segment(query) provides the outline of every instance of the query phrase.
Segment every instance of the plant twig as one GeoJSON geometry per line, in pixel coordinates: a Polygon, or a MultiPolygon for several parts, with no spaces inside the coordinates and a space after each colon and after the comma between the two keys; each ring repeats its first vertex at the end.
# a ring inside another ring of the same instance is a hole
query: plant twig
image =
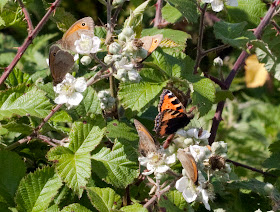
{"type": "MultiPolygon", "coordinates": [[[[275,0],[270,6],[269,10],[261,21],[257,28],[255,29],[254,34],[258,40],[259,39],[260,39],[263,32],[265,28],[270,22],[276,9],[280,2],[280,0],[275,0]]],[[[211,134],[208,142],[210,146],[214,141],[215,140],[219,124],[222,119],[222,114],[225,103],[224,101],[218,103],[215,115],[214,116],[210,133],[212,133],[211,134]]],[[[248,56],[248,54],[246,51],[242,51],[240,55],[235,63],[233,68],[228,76],[225,81],[226,89],[224,90],[228,90],[232,82],[238,71],[243,65],[245,60],[248,56]]],[[[252,47],[252,45],[248,47],[249,51],[252,47]]]]}
{"type": "Polygon", "coordinates": [[[31,141],[34,137],[34,135],[32,136],[28,136],[25,138],[21,139],[14,143],[6,147],[5,150],[11,150],[19,146],[24,143],[31,141]]]}
{"type": "Polygon", "coordinates": [[[112,39],[113,33],[113,28],[114,26],[112,24],[111,14],[112,10],[111,0],[107,0],[107,33],[106,37],[105,42],[106,45],[110,44],[112,39]]]}
{"type": "Polygon", "coordinates": [[[156,8],[156,12],[154,22],[154,27],[158,27],[161,26],[162,20],[162,15],[161,11],[163,3],[163,0],[157,0],[156,5],[155,3],[156,8]]]}
{"type": "Polygon", "coordinates": [[[202,51],[202,55],[204,56],[212,52],[217,52],[227,48],[231,46],[227,44],[225,44],[217,47],[216,47],[206,50],[202,51]]]}
{"type": "Polygon", "coordinates": [[[25,7],[22,1],[23,0],[17,0],[21,7],[25,17],[26,22],[27,20],[28,30],[28,34],[31,34],[34,29],[29,13],[25,7]]]}
{"type": "Polygon", "coordinates": [[[38,135],[37,138],[38,138],[45,142],[51,146],[56,147],[57,145],[52,142],[52,139],[46,136],[42,135],[38,135]]]}
{"type": "Polygon", "coordinates": [[[277,32],[277,36],[278,35],[280,34],[280,26],[273,20],[272,19],[271,23],[274,27],[277,32]]]}
{"type": "Polygon", "coordinates": [[[2,84],[16,65],[28,47],[32,42],[42,28],[45,24],[49,18],[52,13],[59,4],[61,1],[62,0],[57,0],[53,3],[52,3],[50,8],[43,18],[41,20],[33,31],[28,36],[25,40],[21,47],[19,47],[16,55],[8,67],[6,67],[4,72],[0,78],[0,85],[2,84]]]}
{"type": "Polygon", "coordinates": [[[223,89],[226,89],[227,87],[224,82],[215,77],[210,75],[206,72],[204,72],[204,76],[208,78],[218,85],[223,89]]]}
{"type": "Polygon", "coordinates": [[[208,4],[209,3],[205,3],[203,7],[201,9],[201,14],[200,18],[199,31],[197,47],[197,52],[195,64],[193,74],[197,74],[198,73],[197,70],[201,61],[201,60],[203,57],[202,53],[203,51],[202,44],[204,28],[204,18],[205,14],[208,4]]]}
{"type": "Polygon", "coordinates": [[[263,170],[257,169],[256,168],[240,163],[235,161],[229,160],[231,159],[226,159],[226,162],[229,162],[235,165],[235,166],[239,166],[250,170],[256,172],[260,173],[264,175],[269,176],[276,178],[278,177],[274,175],[267,172],[261,171],[263,170]]]}

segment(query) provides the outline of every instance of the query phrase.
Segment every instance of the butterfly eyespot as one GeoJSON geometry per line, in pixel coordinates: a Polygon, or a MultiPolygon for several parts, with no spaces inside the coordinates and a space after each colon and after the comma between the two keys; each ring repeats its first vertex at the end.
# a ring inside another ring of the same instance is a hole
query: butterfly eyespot
{"type": "Polygon", "coordinates": [[[53,56],[57,55],[55,54],[57,53],[53,53],[53,56]]]}
{"type": "Polygon", "coordinates": [[[80,25],[84,26],[87,24],[83,23],[80,25]]]}

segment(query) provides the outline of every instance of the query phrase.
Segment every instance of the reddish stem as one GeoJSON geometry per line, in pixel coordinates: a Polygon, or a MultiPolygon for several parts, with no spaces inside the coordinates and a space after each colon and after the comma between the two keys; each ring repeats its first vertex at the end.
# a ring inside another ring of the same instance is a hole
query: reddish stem
{"type": "Polygon", "coordinates": [[[19,3],[21,7],[25,17],[26,22],[27,20],[28,28],[28,34],[31,34],[34,29],[30,16],[22,1],[21,0],[17,0],[19,3]]]}
{"type": "Polygon", "coordinates": [[[5,70],[1,77],[0,78],[0,85],[3,83],[11,72],[18,62],[28,47],[32,42],[42,28],[45,24],[49,18],[52,13],[59,4],[61,0],[57,0],[53,3],[52,3],[50,8],[48,11],[36,27],[28,36],[25,40],[21,47],[19,47],[16,55],[10,64],[5,70]]]}
{"type": "Polygon", "coordinates": [[[154,22],[154,27],[158,27],[161,26],[162,20],[162,15],[161,11],[163,2],[163,0],[157,0],[157,2],[155,6],[156,6],[156,12],[154,22]]]}

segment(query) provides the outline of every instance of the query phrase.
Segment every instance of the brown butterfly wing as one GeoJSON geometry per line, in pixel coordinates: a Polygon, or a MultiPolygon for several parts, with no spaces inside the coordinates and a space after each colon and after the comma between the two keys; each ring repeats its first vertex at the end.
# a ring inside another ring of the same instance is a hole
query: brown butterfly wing
{"type": "Polygon", "coordinates": [[[78,41],[81,37],[81,34],[84,34],[88,36],[93,37],[94,33],[94,23],[92,18],[90,17],[86,17],[84,18],[79,20],[74,23],[67,31],[63,36],[62,41],[62,46],[63,48],[71,51],[76,52],[76,49],[74,44],[77,39],[78,41]]]}
{"type": "Polygon", "coordinates": [[[55,85],[61,82],[64,78],[67,73],[70,72],[73,67],[74,63],[74,59],[72,55],[68,52],[60,49],[60,47],[56,45],[52,45],[50,48],[49,57],[49,64],[51,73],[53,80],[53,84],[55,85]]]}
{"type": "Polygon", "coordinates": [[[134,123],[139,136],[139,149],[140,153],[144,156],[149,155],[147,154],[151,152],[155,152],[158,150],[159,146],[158,142],[156,141],[145,127],[145,126],[141,124],[138,120],[134,119],[134,123]]]}
{"type": "Polygon", "coordinates": [[[161,34],[156,34],[158,35],[151,36],[147,36],[143,37],[140,39],[143,43],[143,48],[148,51],[148,55],[149,55],[158,47],[161,42],[163,38],[163,35],[161,34]]]}
{"type": "Polygon", "coordinates": [[[179,149],[177,153],[177,156],[183,167],[184,168],[189,179],[192,180],[193,183],[197,185],[198,183],[198,171],[197,166],[195,160],[191,154],[191,153],[184,151],[186,150],[180,149],[179,149]]]}

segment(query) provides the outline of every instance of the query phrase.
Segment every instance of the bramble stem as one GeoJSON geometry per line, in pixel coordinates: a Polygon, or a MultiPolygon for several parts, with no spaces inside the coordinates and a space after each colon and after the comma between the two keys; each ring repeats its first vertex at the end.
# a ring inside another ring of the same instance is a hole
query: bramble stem
{"type": "Polygon", "coordinates": [[[161,11],[163,2],[163,0],[157,0],[155,7],[156,5],[156,12],[154,22],[154,27],[158,27],[161,26],[162,20],[162,15],[161,11]]]}
{"type": "Polygon", "coordinates": [[[25,40],[21,47],[19,47],[16,55],[8,67],[6,67],[4,72],[0,78],[0,85],[4,82],[9,75],[20,59],[33,40],[34,39],[45,24],[49,18],[52,13],[59,4],[61,0],[57,0],[53,3],[52,3],[50,8],[43,18],[41,20],[33,31],[28,36],[25,40]]]}
{"type": "Polygon", "coordinates": [[[27,20],[28,28],[28,34],[31,34],[34,29],[29,13],[25,7],[22,1],[21,0],[17,0],[21,7],[25,17],[26,22],[27,20]]]}
{"type": "MultiPolygon", "coordinates": [[[[270,23],[276,9],[280,2],[280,0],[275,0],[270,6],[269,10],[261,21],[257,28],[255,29],[254,34],[258,40],[259,39],[260,39],[263,32],[266,26],[270,23]]],[[[215,115],[214,116],[212,125],[211,130],[211,135],[208,142],[210,146],[215,140],[219,124],[222,119],[222,114],[225,103],[224,101],[218,103],[215,115]]],[[[223,90],[228,90],[232,82],[238,71],[243,65],[245,60],[248,56],[248,54],[246,51],[242,51],[240,55],[235,63],[233,68],[228,76],[225,81],[226,88],[223,90]]],[[[252,45],[248,47],[249,51],[252,47],[252,45]]]]}

